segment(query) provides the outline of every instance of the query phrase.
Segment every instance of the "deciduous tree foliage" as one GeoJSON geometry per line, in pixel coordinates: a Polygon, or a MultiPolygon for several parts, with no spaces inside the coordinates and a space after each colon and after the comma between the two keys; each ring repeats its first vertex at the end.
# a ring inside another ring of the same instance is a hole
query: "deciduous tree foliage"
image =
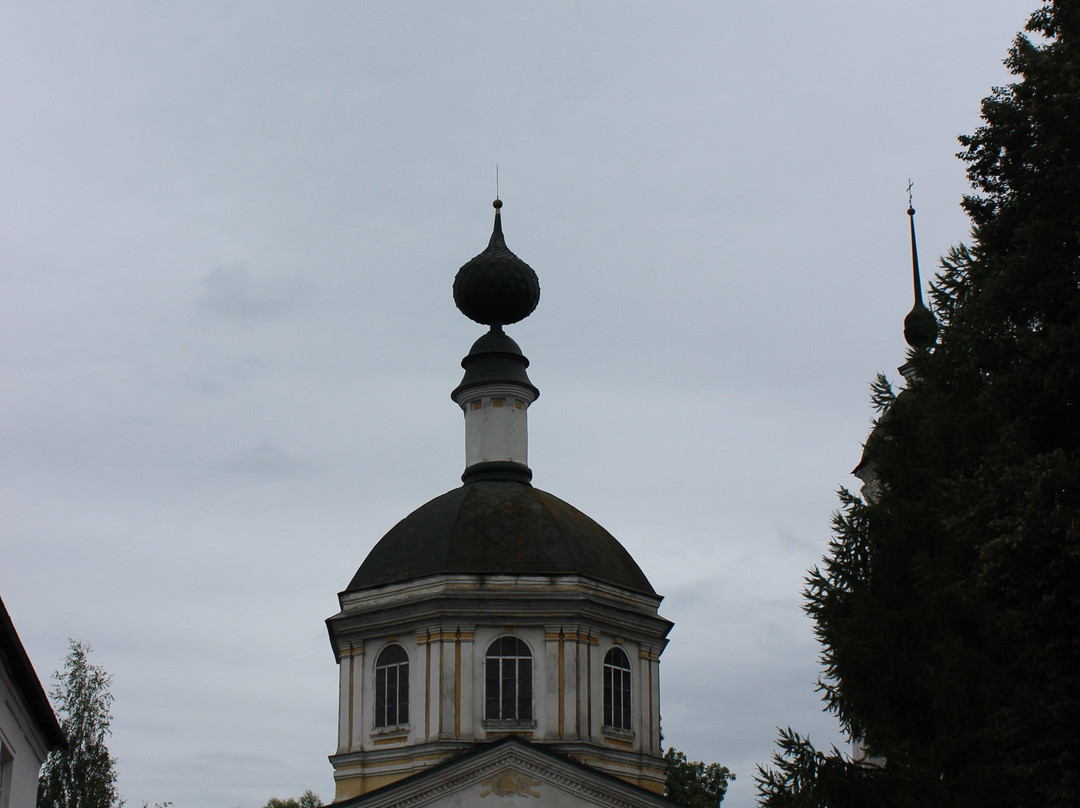
{"type": "Polygon", "coordinates": [[[729,782],[734,780],[736,776],[725,767],[717,763],[706,764],[698,761],[690,762],[680,750],[670,747],[665,755],[666,767],[666,783],[665,796],[690,808],[717,808],[723,801],[729,782]]]}
{"type": "Polygon", "coordinates": [[[263,808],[321,808],[322,802],[318,794],[309,789],[300,796],[286,799],[274,797],[270,798],[263,808]]]}
{"type": "Polygon", "coordinates": [[[106,739],[111,733],[111,677],[102,667],[89,662],[90,646],[80,641],[69,640],[70,647],[63,670],[54,674],[56,685],[50,693],[69,747],[50,752],[41,770],[37,804],[38,808],[120,808],[124,802],[118,795],[116,761],[107,750],[106,739]]]}
{"type": "Polygon", "coordinates": [[[877,497],[867,503],[843,490],[828,556],[807,578],[806,607],[823,648],[823,700],[853,738],[859,738],[881,765],[856,764],[838,752],[821,753],[793,732],[783,732],[772,768],[759,771],[759,790],[764,806],[921,805],[960,806],[1072,806],[1080,804],[1080,343],[1080,3],[1058,1],[1040,7],[1010,50],[1006,64],[1018,81],[994,91],[982,104],[983,126],[960,140],[973,192],[962,201],[973,223],[971,243],[951,249],[930,291],[941,329],[938,345],[910,356],[916,375],[895,399],[878,383],[874,400],[883,410],[865,450],[881,485],[877,497]]]}

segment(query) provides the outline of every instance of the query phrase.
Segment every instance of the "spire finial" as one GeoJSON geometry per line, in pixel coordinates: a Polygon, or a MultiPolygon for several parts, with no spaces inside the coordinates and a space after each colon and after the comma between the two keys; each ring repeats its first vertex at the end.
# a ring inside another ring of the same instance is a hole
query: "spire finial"
{"type": "Polygon", "coordinates": [[[910,232],[913,272],[914,296],[916,306],[923,305],[921,290],[921,281],[919,269],[914,221],[915,210],[913,207],[913,197],[912,193],[913,183],[910,179],[907,187],[909,199],[909,207],[907,211],[909,216],[910,232]]]}
{"type": "Polygon", "coordinates": [[[499,188],[499,166],[496,162],[496,202],[500,203],[495,205],[496,208],[501,207],[499,188]]]}
{"type": "Polygon", "coordinates": [[[932,313],[923,303],[914,221],[913,195],[912,194],[913,182],[909,179],[908,185],[909,205],[907,212],[909,220],[912,261],[914,304],[912,309],[904,320],[904,335],[907,342],[912,348],[927,348],[936,341],[938,325],[932,313]]]}

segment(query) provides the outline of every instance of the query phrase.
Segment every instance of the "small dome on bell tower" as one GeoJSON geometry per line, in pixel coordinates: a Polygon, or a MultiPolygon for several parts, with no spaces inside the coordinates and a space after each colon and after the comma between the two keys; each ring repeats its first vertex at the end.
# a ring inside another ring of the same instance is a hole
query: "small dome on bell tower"
{"type": "Polygon", "coordinates": [[[460,268],[454,280],[453,293],[455,303],[460,311],[475,322],[491,326],[501,326],[516,323],[528,317],[538,306],[540,295],[539,281],[535,271],[507,248],[502,229],[501,216],[502,200],[496,199],[493,203],[495,212],[493,232],[487,248],[460,268]]]}

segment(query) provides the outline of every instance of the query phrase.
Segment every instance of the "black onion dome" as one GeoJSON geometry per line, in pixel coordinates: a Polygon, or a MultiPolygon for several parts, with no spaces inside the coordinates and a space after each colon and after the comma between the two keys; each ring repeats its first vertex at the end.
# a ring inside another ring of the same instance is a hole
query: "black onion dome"
{"type": "Polygon", "coordinates": [[[495,480],[485,480],[464,485],[431,500],[398,523],[372,549],[345,591],[354,591],[442,574],[519,575],[578,575],[639,592],[655,594],[653,588],[630,554],[609,532],[579,510],[552,495],[524,483],[495,480]]]}
{"type": "Polygon", "coordinates": [[[539,302],[540,288],[536,272],[506,247],[502,230],[500,213],[501,201],[496,199],[494,229],[487,248],[460,268],[454,280],[453,293],[455,303],[461,312],[474,321],[487,325],[505,325],[521,321],[534,311],[539,302]]]}
{"type": "Polygon", "coordinates": [[[933,313],[919,300],[905,318],[903,331],[906,342],[913,348],[927,348],[933,345],[936,341],[939,329],[938,324],[933,313]]]}

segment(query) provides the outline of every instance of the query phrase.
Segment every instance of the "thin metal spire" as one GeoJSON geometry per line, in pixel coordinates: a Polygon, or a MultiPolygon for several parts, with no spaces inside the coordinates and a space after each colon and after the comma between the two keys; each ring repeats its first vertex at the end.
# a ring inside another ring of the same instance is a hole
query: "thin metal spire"
{"type": "Polygon", "coordinates": [[[924,305],[923,302],[921,288],[921,280],[919,268],[914,220],[915,210],[913,207],[913,198],[912,194],[913,182],[909,179],[908,185],[909,205],[908,212],[909,218],[913,273],[914,297],[916,307],[924,305]]]}
{"type": "Polygon", "coordinates": [[[904,336],[908,344],[914,348],[929,348],[937,340],[938,326],[933,314],[923,302],[914,223],[915,212],[912,193],[913,183],[909,178],[908,188],[909,202],[908,209],[911,245],[914,300],[914,305],[904,321],[904,336]]]}

